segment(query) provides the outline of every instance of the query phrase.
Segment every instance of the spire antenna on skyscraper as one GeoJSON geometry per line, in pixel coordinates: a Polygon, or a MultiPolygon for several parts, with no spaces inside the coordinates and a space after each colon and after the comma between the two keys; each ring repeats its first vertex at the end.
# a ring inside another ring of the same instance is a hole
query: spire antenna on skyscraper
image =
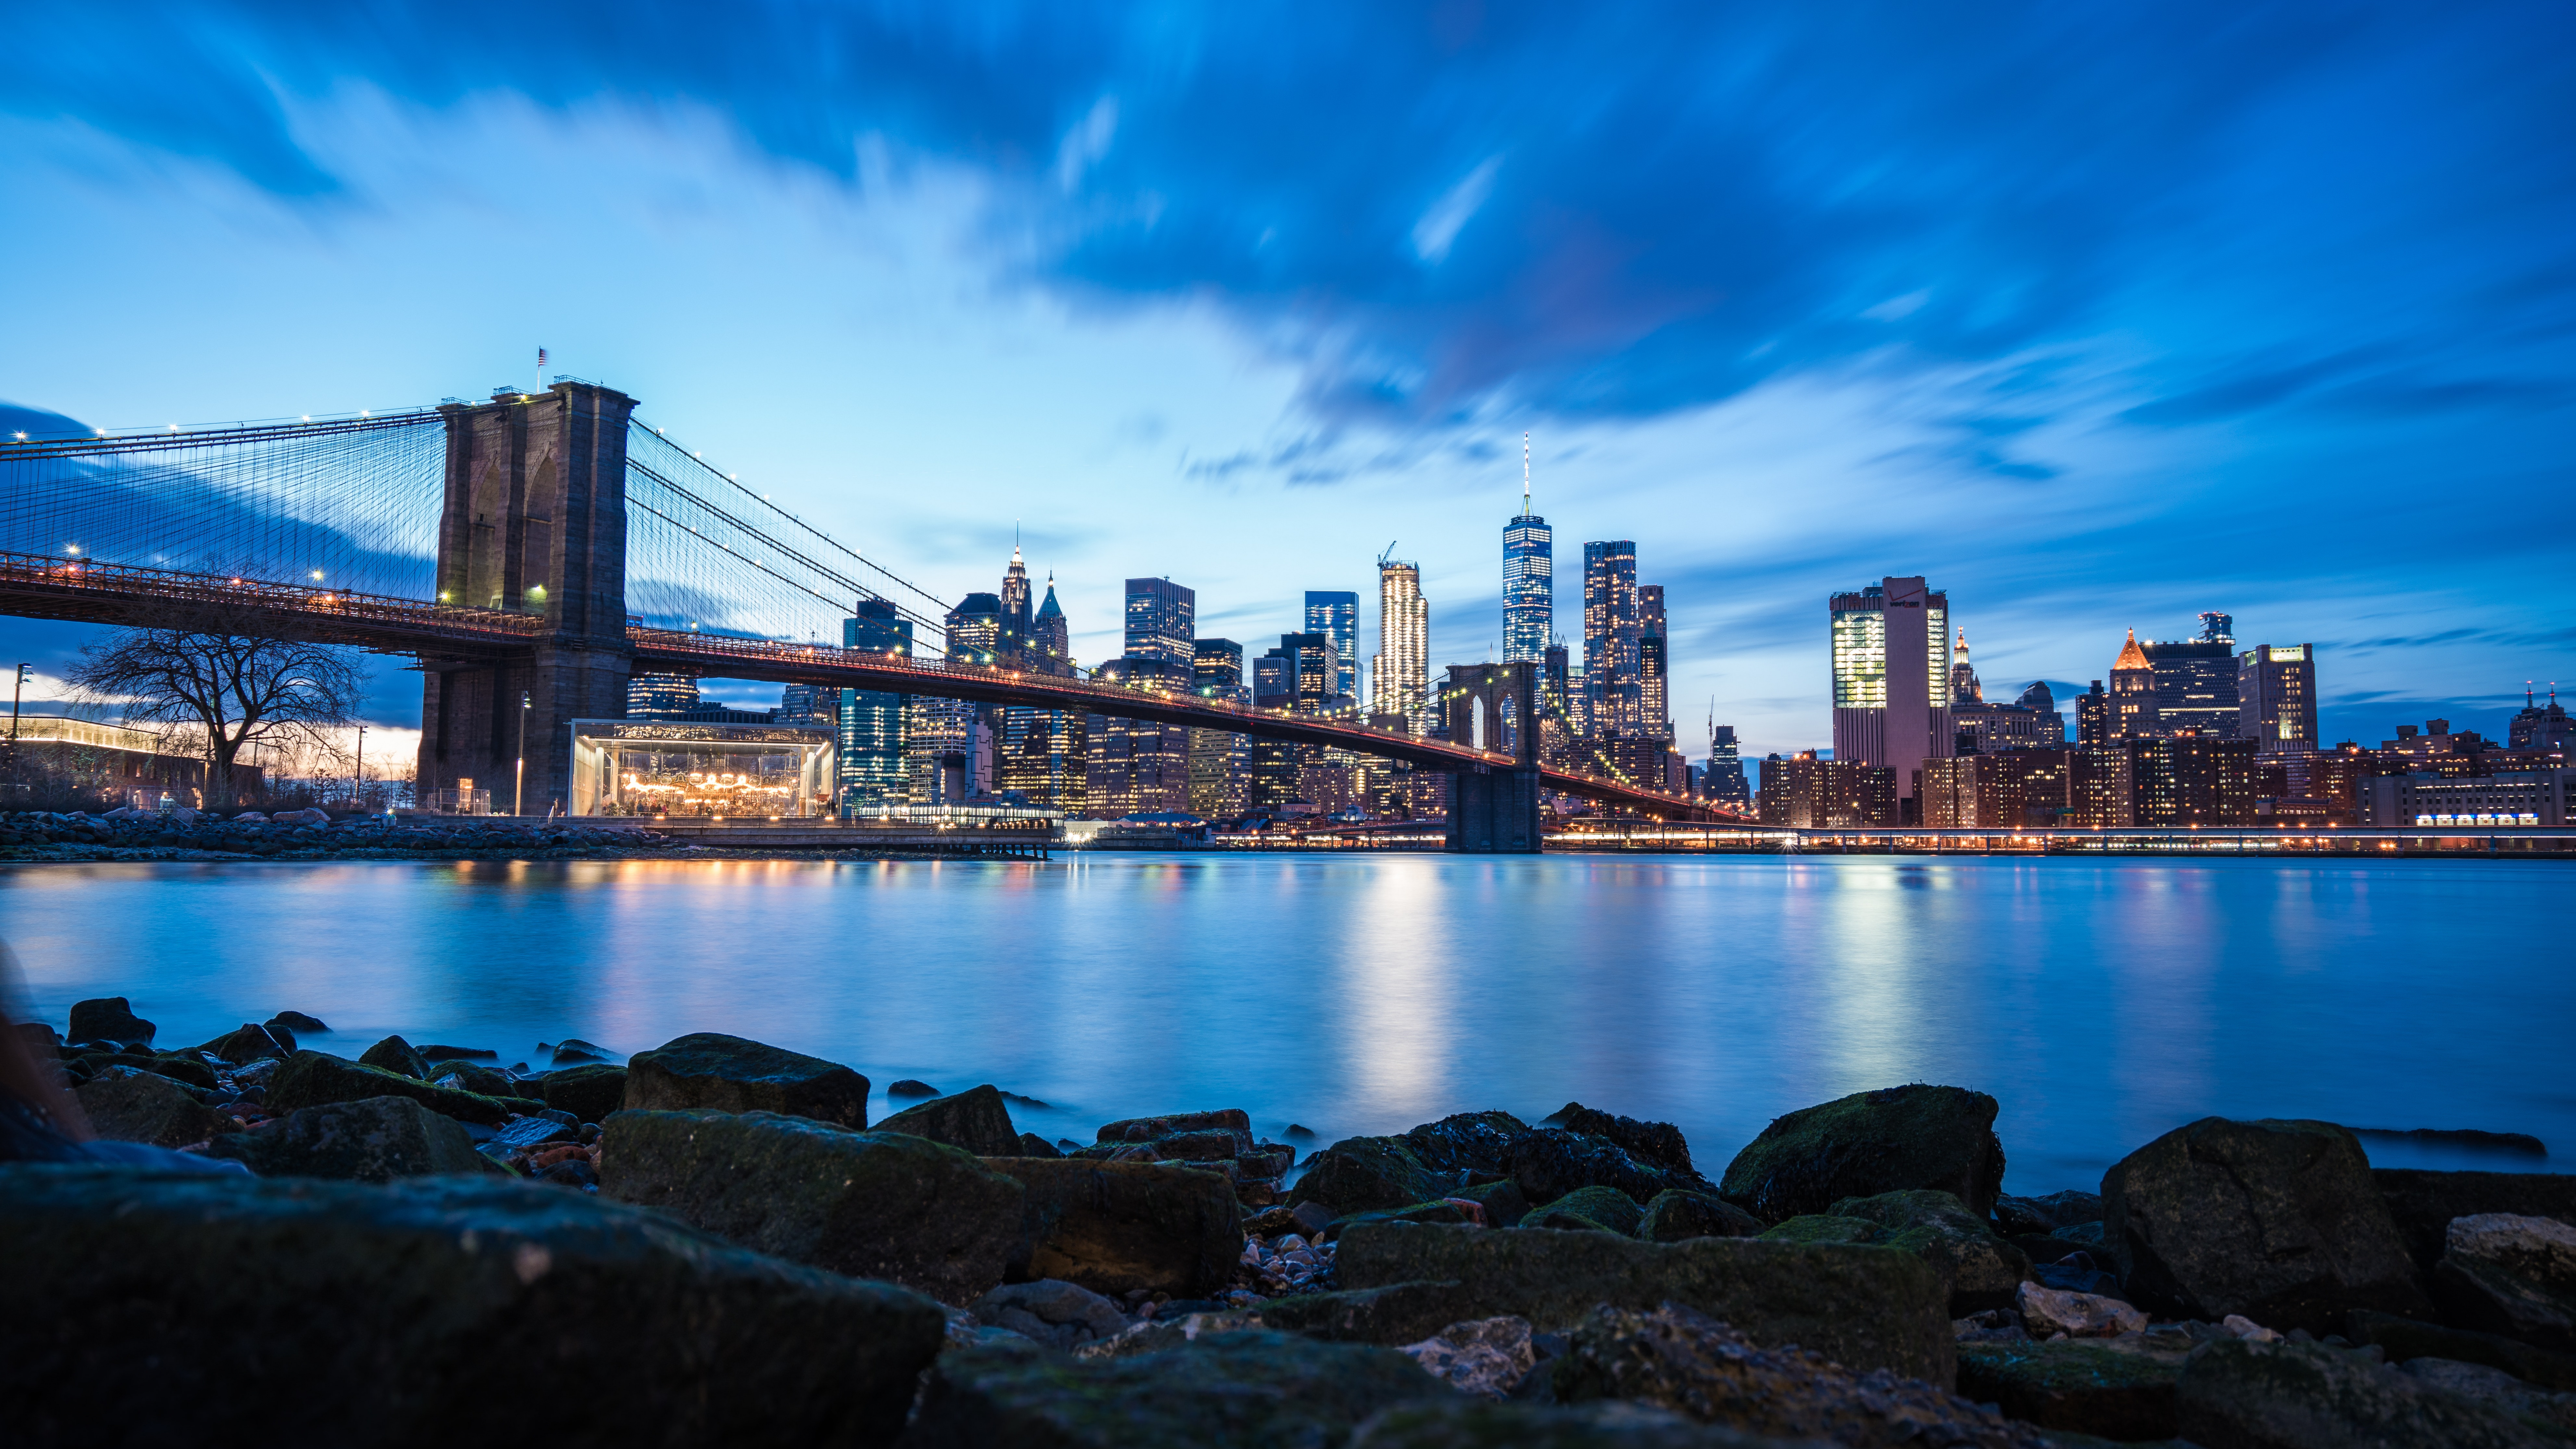
{"type": "Polygon", "coordinates": [[[1531,434],[1525,430],[1524,437],[1524,504],[1523,515],[1528,515],[1531,511],[1531,434]]]}

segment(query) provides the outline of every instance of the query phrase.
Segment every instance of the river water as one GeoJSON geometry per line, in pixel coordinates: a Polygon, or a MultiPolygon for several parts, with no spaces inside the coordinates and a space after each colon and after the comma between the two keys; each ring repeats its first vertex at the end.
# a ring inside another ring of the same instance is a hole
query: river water
{"type": "Polygon", "coordinates": [[[2116,1158],[2168,1129],[2209,1113],[2534,1133],[2555,1149],[2551,1162],[2371,1141],[2375,1163],[2563,1170],[2576,1149],[2576,978],[2566,963],[2576,872],[2552,862],[1532,857],[1088,853],[1045,863],[584,862],[22,866],[0,869],[0,929],[23,963],[22,1008],[59,1025],[75,999],[125,994],[170,1046],[292,1007],[335,1029],[304,1044],[354,1057],[380,1035],[499,1049],[506,1064],[570,1035],[628,1054],[693,1030],[736,1033],[852,1064],[877,1086],[915,1076],[949,1091],[987,1081],[1052,1104],[1018,1112],[1023,1129],[1087,1140],[1100,1120],[1158,1111],[1241,1105],[1272,1136],[1296,1121],[1330,1139],[1496,1106],[1534,1120],[1571,1101],[1681,1125],[1711,1176],[1774,1115],[1855,1091],[1915,1080],[1972,1086],[1998,1097],[2012,1192],[2093,1186],[2116,1158]]]}

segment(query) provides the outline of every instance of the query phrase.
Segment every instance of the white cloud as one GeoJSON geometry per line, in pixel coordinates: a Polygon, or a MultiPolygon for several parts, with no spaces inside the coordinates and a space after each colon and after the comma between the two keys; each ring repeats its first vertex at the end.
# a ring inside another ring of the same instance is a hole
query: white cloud
{"type": "Polygon", "coordinates": [[[1449,254],[1460,231],[1488,199],[1502,159],[1498,154],[1479,164],[1425,212],[1410,233],[1415,253],[1426,264],[1437,265],[1449,254]]]}
{"type": "Polygon", "coordinates": [[[1077,189],[1085,172],[1108,154],[1115,136],[1119,110],[1115,96],[1103,96],[1092,108],[1060,141],[1055,168],[1056,179],[1061,189],[1069,194],[1077,189]]]}
{"type": "Polygon", "coordinates": [[[1928,302],[1930,294],[1929,289],[1921,289],[1910,293],[1891,298],[1865,310],[1861,314],[1865,319],[1894,322],[1912,314],[1928,302]]]}

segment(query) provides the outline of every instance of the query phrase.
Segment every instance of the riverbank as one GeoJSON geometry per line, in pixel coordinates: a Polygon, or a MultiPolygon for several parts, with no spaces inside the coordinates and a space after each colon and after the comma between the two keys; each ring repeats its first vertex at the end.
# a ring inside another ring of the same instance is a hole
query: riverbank
{"type": "MultiPolygon", "coordinates": [[[[293,1010],[172,1051],[122,997],[78,1002],[65,1026],[20,1029],[103,1134],[227,1169],[222,1176],[64,1164],[0,1166],[0,1231],[53,1342],[110,1322],[142,1281],[187,1283],[131,1349],[206,1387],[188,1403],[197,1427],[273,1411],[286,1372],[307,1386],[294,1406],[326,1429],[376,1411],[386,1394],[436,1404],[443,1434],[483,1425],[469,1405],[525,1416],[490,1376],[527,1371],[588,1410],[586,1438],[639,1413],[775,1415],[782,1381],[842,1413],[848,1442],[926,1445],[1342,1443],[1738,1446],[1788,1440],[2030,1449],[2118,1441],[2542,1445],[2576,1429],[2575,1265],[2576,1177],[2373,1169],[2356,1135],[2326,1122],[2199,1120],[2125,1153],[2098,1184],[2009,1196],[1995,1097],[1922,1083],[1858,1093],[1783,1115],[1711,1173],[1676,1127],[1570,1103],[1536,1124],[1491,1109],[1311,1147],[1262,1139],[1243,1110],[1217,1107],[1106,1122],[1085,1142],[1018,1131],[1029,1098],[895,1081],[899,1110],[871,1119],[869,1078],[847,1065],[720,1033],[692,1033],[620,1062],[583,1041],[503,1066],[494,1048],[379,1039],[352,1059],[311,1048],[331,1028],[293,1010]],[[454,1381],[308,1374],[303,1342],[454,1381]]],[[[0,1381],[30,1404],[70,1406],[105,1386],[4,1354],[0,1381]]]]}

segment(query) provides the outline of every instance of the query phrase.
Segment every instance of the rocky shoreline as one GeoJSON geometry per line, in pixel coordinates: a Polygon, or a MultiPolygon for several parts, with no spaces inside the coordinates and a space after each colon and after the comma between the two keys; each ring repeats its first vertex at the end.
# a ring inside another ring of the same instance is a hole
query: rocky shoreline
{"type": "Polygon", "coordinates": [[[1004,1445],[1716,1446],[2541,1445],[2576,1443],[2576,1176],[2373,1169],[2353,1132],[2317,1121],[2203,1119],[2139,1146],[2091,1188],[2006,1196],[1995,1099],[1957,1086],[1897,1085],[1786,1114],[1709,1177],[1678,1129],[1572,1103],[1538,1124],[1490,1110],[1306,1149],[1257,1137],[1245,1112],[1217,1107],[1109,1122],[1087,1144],[1019,1131],[1009,1093],[893,1084],[904,1109],[870,1122],[870,1081],[852,1067],[733,1037],[694,1033],[622,1062],[577,1040],[505,1067],[491,1050],[384,1038],[351,1057],[311,1049],[329,1028],[291,1011],[187,1049],[154,1049],[154,1028],[118,998],[78,1004],[65,1028],[18,1026],[15,1042],[129,1160],[98,1143],[0,1167],[0,1280],[9,1288],[0,1377],[34,1444],[90,1442],[110,1401],[121,1437],[232,1430],[399,1444],[503,1432],[513,1440],[1004,1445]]]}

